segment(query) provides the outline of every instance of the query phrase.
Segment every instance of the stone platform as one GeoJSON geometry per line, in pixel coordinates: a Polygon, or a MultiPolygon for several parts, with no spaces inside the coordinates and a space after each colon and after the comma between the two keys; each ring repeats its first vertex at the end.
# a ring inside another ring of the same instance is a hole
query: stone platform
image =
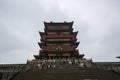
{"type": "MultiPolygon", "coordinates": [[[[46,62],[45,60],[43,61],[42,59],[42,65],[43,63],[44,65],[43,69],[42,67],[41,69],[40,66],[36,65],[40,62],[41,62],[41,61],[38,61],[32,63],[28,63],[28,65],[30,65],[28,70],[26,71],[19,72],[16,76],[15,76],[10,80],[120,80],[120,75],[117,74],[111,71],[103,70],[101,70],[97,68],[94,66],[86,66],[82,67],[77,64],[70,64],[72,63],[68,61],[62,62],[64,61],[58,61],[50,60],[46,62]],[[50,67],[47,66],[50,65],[50,67]],[[35,64],[36,62],[37,64],[35,64]]],[[[83,62],[85,63],[86,62],[88,64],[86,61],[84,62],[84,60],[83,60],[79,63],[83,63],[83,62]]]]}

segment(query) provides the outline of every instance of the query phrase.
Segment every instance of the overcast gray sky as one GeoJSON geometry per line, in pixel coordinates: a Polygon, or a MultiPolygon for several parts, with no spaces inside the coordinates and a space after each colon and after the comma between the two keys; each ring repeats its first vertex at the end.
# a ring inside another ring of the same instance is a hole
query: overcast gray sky
{"type": "Polygon", "coordinates": [[[43,31],[44,28],[43,21],[51,22],[50,21],[56,22],[61,21],[59,22],[69,21],[67,22],[74,21],[74,31],[79,31],[77,38],[81,42],[78,48],[79,49],[81,54],[85,54],[85,58],[91,59],[89,58],[92,58],[94,62],[95,61],[120,61],[119,60],[115,58],[115,57],[120,55],[120,46],[119,48],[120,42],[120,0],[0,0],[0,63],[26,63],[27,59],[31,60],[32,59],[34,54],[38,54],[39,50],[39,46],[38,46],[37,42],[39,42],[40,37],[38,31],[43,31]]]}

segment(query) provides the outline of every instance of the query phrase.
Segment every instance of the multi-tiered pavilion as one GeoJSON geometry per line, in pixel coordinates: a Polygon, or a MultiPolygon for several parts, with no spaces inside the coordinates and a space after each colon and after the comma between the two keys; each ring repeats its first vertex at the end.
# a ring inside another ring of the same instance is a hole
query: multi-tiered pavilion
{"type": "Polygon", "coordinates": [[[41,37],[40,42],[38,42],[39,46],[40,46],[39,55],[35,55],[33,56],[37,59],[56,59],[71,58],[83,58],[84,55],[83,54],[79,54],[79,50],[75,48],[79,47],[78,46],[80,42],[77,42],[77,38],[76,37],[78,33],[78,31],[74,32],[73,31],[73,27],[72,29],[73,23],[74,22],[44,22],[44,27],[45,25],[44,32],[39,32],[39,33],[41,37]]]}

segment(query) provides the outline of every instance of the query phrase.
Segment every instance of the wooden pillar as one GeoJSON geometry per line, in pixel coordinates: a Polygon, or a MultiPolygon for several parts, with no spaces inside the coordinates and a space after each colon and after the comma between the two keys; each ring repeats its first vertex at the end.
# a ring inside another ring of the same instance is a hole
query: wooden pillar
{"type": "Polygon", "coordinates": [[[70,59],[70,55],[69,54],[68,59],[70,59]]]}
{"type": "Polygon", "coordinates": [[[51,59],[50,55],[49,58],[50,59],[51,59]]]}

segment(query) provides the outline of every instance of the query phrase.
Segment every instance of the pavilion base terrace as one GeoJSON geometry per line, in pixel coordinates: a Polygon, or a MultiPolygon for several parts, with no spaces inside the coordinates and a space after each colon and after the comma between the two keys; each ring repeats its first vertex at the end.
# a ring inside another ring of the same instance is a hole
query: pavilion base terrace
{"type": "Polygon", "coordinates": [[[73,62],[74,60],[74,63],[78,63],[79,62],[81,64],[85,64],[83,65],[85,66],[82,65],[83,68],[84,66],[89,68],[89,67],[93,67],[94,65],[92,59],[88,59],[82,58],[83,59],[80,58],[76,59],[66,58],[68,59],[63,59],[59,58],[58,60],[58,58],[54,59],[49,59],[45,58],[47,59],[43,58],[45,59],[39,59],[27,60],[27,64],[29,65],[33,65],[45,62],[51,62],[49,63],[60,62],[65,62],[63,61],[67,62],[65,61],[69,62],[72,61],[73,62]]]}

